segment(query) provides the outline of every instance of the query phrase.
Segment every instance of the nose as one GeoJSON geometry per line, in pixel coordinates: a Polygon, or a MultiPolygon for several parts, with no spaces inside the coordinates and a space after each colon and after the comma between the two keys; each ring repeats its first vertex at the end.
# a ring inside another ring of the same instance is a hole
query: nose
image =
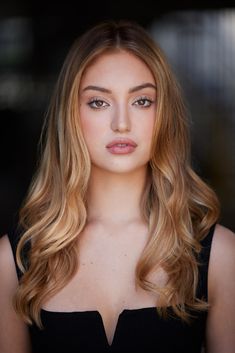
{"type": "Polygon", "coordinates": [[[117,107],[114,113],[114,115],[111,122],[111,129],[116,132],[123,132],[130,131],[131,129],[131,123],[130,118],[128,113],[128,109],[124,107],[117,107]]]}

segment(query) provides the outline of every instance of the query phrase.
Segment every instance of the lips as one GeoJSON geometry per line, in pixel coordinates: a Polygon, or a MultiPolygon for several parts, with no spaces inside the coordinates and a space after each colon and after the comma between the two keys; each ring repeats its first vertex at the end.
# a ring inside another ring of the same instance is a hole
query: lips
{"type": "Polygon", "coordinates": [[[106,147],[107,148],[111,148],[115,146],[122,147],[130,146],[133,147],[137,147],[137,145],[133,140],[126,138],[120,138],[116,139],[110,142],[106,147]]]}
{"type": "Polygon", "coordinates": [[[106,147],[108,151],[112,154],[117,155],[126,155],[131,153],[134,152],[134,151],[137,146],[137,145],[133,140],[125,138],[117,138],[109,143],[106,147]]]}

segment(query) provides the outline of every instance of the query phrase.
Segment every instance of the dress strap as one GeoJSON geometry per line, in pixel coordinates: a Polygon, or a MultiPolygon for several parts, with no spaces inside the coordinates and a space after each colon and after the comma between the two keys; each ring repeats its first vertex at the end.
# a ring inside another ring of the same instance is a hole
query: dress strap
{"type": "Polygon", "coordinates": [[[208,234],[202,239],[201,243],[202,247],[201,251],[198,256],[199,266],[199,279],[197,291],[197,297],[206,301],[208,301],[208,272],[210,256],[212,243],[216,224],[213,224],[209,230],[208,234]]]}

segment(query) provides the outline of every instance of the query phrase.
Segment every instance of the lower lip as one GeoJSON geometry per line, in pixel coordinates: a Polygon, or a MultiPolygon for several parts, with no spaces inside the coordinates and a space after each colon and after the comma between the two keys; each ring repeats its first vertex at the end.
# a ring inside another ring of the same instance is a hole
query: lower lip
{"type": "Polygon", "coordinates": [[[115,145],[114,145],[111,147],[107,148],[110,153],[115,154],[127,154],[132,153],[135,149],[137,147],[135,147],[131,145],[123,146],[123,147],[115,145]]]}

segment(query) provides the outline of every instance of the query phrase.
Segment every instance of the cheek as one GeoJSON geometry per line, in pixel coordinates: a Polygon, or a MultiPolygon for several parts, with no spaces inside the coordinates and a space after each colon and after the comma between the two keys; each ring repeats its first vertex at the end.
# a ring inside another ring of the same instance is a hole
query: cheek
{"type": "Polygon", "coordinates": [[[148,119],[146,123],[142,125],[142,135],[144,142],[145,140],[144,147],[145,153],[146,153],[150,156],[151,149],[153,136],[153,131],[154,127],[155,117],[154,118],[148,119]]]}
{"type": "Polygon", "coordinates": [[[89,149],[90,149],[100,142],[102,138],[105,134],[106,129],[107,131],[107,126],[103,126],[105,125],[105,123],[104,119],[98,119],[90,113],[86,111],[86,112],[81,110],[80,120],[81,122],[81,126],[84,138],[89,149]]]}
{"type": "Polygon", "coordinates": [[[80,119],[83,135],[87,143],[89,143],[89,141],[92,137],[94,134],[95,126],[94,128],[94,123],[90,116],[89,117],[89,112],[87,112],[87,109],[83,107],[80,107],[80,119]]]}
{"type": "Polygon", "coordinates": [[[90,138],[93,136],[94,132],[93,126],[92,126],[91,122],[87,119],[81,119],[81,124],[83,135],[86,141],[89,142],[90,138]]]}
{"type": "Polygon", "coordinates": [[[154,116],[152,115],[153,116],[149,116],[144,120],[142,120],[141,128],[140,126],[141,132],[143,137],[150,142],[152,138],[154,125],[155,119],[155,114],[154,116]]]}

